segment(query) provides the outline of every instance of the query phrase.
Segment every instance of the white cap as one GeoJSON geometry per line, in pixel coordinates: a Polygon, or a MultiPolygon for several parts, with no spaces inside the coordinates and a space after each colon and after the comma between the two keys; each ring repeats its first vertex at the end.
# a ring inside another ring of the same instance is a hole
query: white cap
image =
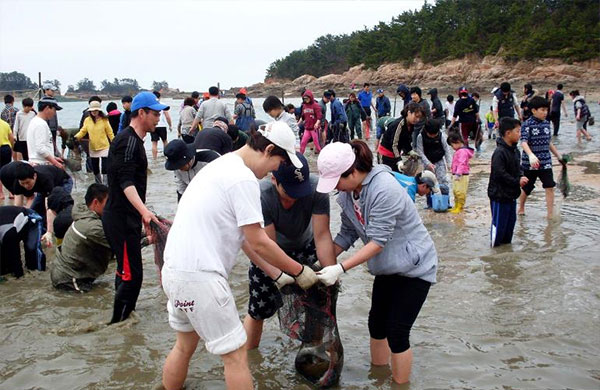
{"type": "Polygon", "coordinates": [[[262,129],[258,130],[263,136],[273,143],[286,151],[293,165],[297,168],[302,168],[303,164],[296,155],[295,145],[296,143],[296,136],[289,126],[285,122],[271,122],[267,124],[264,130],[262,129]]]}

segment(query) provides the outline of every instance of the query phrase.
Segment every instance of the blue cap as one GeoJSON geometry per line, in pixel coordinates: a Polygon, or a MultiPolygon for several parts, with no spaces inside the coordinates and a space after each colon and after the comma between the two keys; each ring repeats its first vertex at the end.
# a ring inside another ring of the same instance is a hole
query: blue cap
{"type": "Polygon", "coordinates": [[[132,112],[142,108],[148,108],[155,111],[167,110],[171,107],[160,103],[157,98],[153,93],[149,92],[139,92],[133,99],[131,109],[132,112]]]}
{"type": "Polygon", "coordinates": [[[382,93],[384,92],[383,89],[377,89],[376,93],[379,93],[377,94],[382,93]]]}
{"type": "Polygon", "coordinates": [[[304,156],[300,153],[296,151],[296,155],[302,164],[302,168],[297,168],[292,164],[281,164],[278,170],[272,172],[278,183],[281,184],[288,196],[292,198],[297,199],[310,195],[312,191],[312,188],[310,182],[310,175],[308,162],[304,156]]]}

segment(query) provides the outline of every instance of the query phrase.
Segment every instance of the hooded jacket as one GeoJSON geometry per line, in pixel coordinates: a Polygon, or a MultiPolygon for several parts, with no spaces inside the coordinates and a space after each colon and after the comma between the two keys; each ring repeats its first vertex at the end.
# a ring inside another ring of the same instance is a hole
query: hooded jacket
{"type": "Polygon", "coordinates": [[[408,105],[411,101],[411,97],[409,88],[405,85],[404,84],[400,84],[397,89],[397,92],[398,94],[403,93],[404,95],[403,102],[404,100],[404,106],[408,105]]]}
{"type": "Polygon", "coordinates": [[[56,250],[56,257],[51,270],[51,279],[54,287],[64,283],[72,283],[73,279],[95,279],[104,273],[112,256],[112,251],[105,236],[100,215],[90,210],[85,204],[77,204],[74,208],[72,214],[74,222],[69,228],[66,233],[61,246],[56,250]]]}
{"type": "Polygon", "coordinates": [[[435,114],[432,114],[433,118],[437,119],[444,118],[445,118],[445,115],[443,107],[441,101],[439,100],[437,88],[432,88],[429,92],[429,93],[431,97],[432,105],[432,109],[436,110],[435,114]]]}
{"type": "Polygon", "coordinates": [[[470,173],[470,169],[469,160],[473,157],[474,153],[474,149],[467,146],[463,146],[454,152],[454,155],[452,160],[451,173],[454,175],[467,175],[470,173]]]}
{"type": "Polygon", "coordinates": [[[358,203],[364,224],[360,222],[354,210],[353,194],[349,192],[340,192],[337,201],[342,209],[341,218],[342,224],[334,242],[346,251],[359,237],[365,245],[372,240],[384,249],[367,262],[369,272],[374,275],[387,275],[398,274],[413,278],[418,278],[435,284],[438,259],[434,243],[422,222],[413,202],[387,166],[376,164],[363,181],[358,203]]]}
{"type": "Polygon", "coordinates": [[[303,95],[303,98],[307,96],[310,98],[310,103],[305,103],[303,102],[301,106],[302,110],[301,116],[304,121],[304,126],[305,130],[310,131],[314,131],[316,122],[322,119],[323,115],[322,114],[321,106],[315,101],[313,93],[307,89],[303,95]]]}
{"type": "Polygon", "coordinates": [[[497,147],[492,156],[490,177],[488,185],[488,197],[493,201],[507,203],[514,201],[519,197],[521,192],[520,181],[522,174],[520,162],[520,152],[516,145],[509,146],[500,136],[496,141],[497,147]]]}

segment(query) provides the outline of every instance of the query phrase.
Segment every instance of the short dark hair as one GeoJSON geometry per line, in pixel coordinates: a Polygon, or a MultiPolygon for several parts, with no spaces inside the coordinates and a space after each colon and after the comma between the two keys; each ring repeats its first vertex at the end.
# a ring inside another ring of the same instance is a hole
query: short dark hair
{"type": "Polygon", "coordinates": [[[123,96],[121,100],[122,103],[131,103],[133,99],[131,96],[127,95],[125,96],[123,96]]]}
{"type": "Polygon", "coordinates": [[[370,85],[371,84],[367,82],[363,84],[363,87],[369,87],[370,85]]]}
{"type": "Polygon", "coordinates": [[[157,97],[155,98],[160,98],[161,96],[160,92],[158,91],[153,91],[152,93],[157,97]]]}
{"type": "Polygon", "coordinates": [[[294,105],[290,103],[291,104],[288,104],[285,106],[287,110],[295,110],[295,106],[294,105]]]}
{"type": "Polygon", "coordinates": [[[107,186],[102,184],[96,183],[92,183],[88,188],[84,197],[86,205],[90,206],[94,199],[97,199],[101,203],[108,195],[109,190],[107,186]]]}
{"type": "Polygon", "coordinates": [[[415,113],[420,113],[421,115],[425,115],[424,109],[417,103],[412,101],[406,105],[403,109],[401,113],[401,117],[406,117],[408,113],[408,112],[415,113]]]}
{"type": "Polygon", "coordinates": [[[283,108],[283,104],[279,99],[278,97],[274,96],[269,96],[264,100],[263,105],[263,110],[267,113],[272,110],[280,108],[283,108]]]}
{"type": "Polygon", "coordinates": [[[340,175],[343,177],[348,177],[355,170],[362,172],[367,173],[371,171],[373,167],[373,155],[371,151],[369,146],[363,141],[359,140],[354,140],[350,143],[354,153],[356,157],[354,162],[350,168],[340,175]]]}
{"type": "Polygon", "coordinates": [[[8,94],[4,96],[4,103],[6,104],[10,104],[14,103],[14,99],[15,100],[13,96],[9,94],[8,94]]]}
{"type": "Polygon", "coordinates": [[[579,90],[572,90],[569,94],[570,96],[575,97],[580,95],[579,90]]]}
{"type": "Polygon", "coordinates": [[[529,101],[528,105],[529,109],[538,109],[544,107],[549,108],[550,106],[548,100],[541,96],[535,96],[529,101]]]}
{"type": "Polygon", "coordinates": [[[194,106],[195,102],[194,98],[192,97],[188,97],[184,99],[183,105],[186,106],[194,106]]]}
{"type": "Polygon", "coordinates": [[[197,91],[193,91],[191,95],[191,98],[196,99],[200,97],[200,93],[197,91]]]}
{"type": "Polygon", "coordinates": [[[410,94],[413,95],[411,94],[416,93],[420,98],[422,95],[422,90],[418,87],[412,87],[410,90],[410,94]]]}
{"type": "Polygon", "coordinates": [[[88,103],[91,103],[92,101],[96,101],[101,103],[102,101],[102,100],[99,96],[95,95],[94,95],[89,98],[88,103]]]}
{"type": "Polygon", "coordinates": [[[464,140],[463,136],[459,133],[455,131],[452,131],[448,133],[447,141],[448,145],[452,145],[454,143],[460,143],[464,145],[464,140]]]}
{"type": "Polygon", "coordinates": [[[219,88],[215,86],[211,86],[208,91],[210,96],[218,96],[219,94],[219,88]]]}
{"type": "Polygon", "coordinates": [[[238,93],[235,95],[236,99],[240,99],[244,100],[246,99],[246,95],[242,93],[238,93]]]}
{"type": "Polygon", "coordinates": [[[33,99],[31,98],[26,98],[22,100],[22,106],[25,107],[33,107],[34,103],[33,99]]]}
{"type": "Polygon", "coordinates": [[[109,102],[106,107],[106,111],[109,112],[117,109],[118,108],[116,103],[112,102],[109,102]]]}
{"type": "Polygon", "coordinates": [[[508,117],[504,117],[500,119],[499,130],[500,135],[503,137],[507,131],[510,131],[521,125],[521,122],[517,119],[508,117]]]}
{"type": "Polygon", "coordinates": [[[333,96],[331,92],[331,90],[326,90],[323,94],[324,97],[329,98],[333,96]]]}
{"type": "Polygon", "coordinates": [[[440,124],[437,120],[429,119],[425,121],[424,127],[425,131],[429,134],[435,134],[439,133],[440,128],[440,124]]]}
{"type": "Polygon", "coordinates": [[[557,86],[558,91],[559,90],[562,90],[563,86],[562,82],[561,84],[560,82],[557,86]]]}
{"type": "Polygon", "coordinates": [[[267,138],[265,137],[259,132],[254,129],[252,129],[249,134],[249,138],[247,144],[250,148],[257,151],[264,152],[267,147],[272,144],[274,147],[269,155],[273,156],[279,156],[284,157],[287,164],[292,164],[289,156],[285,150],[272,142],[267,138]]]}
{"type": "Polygon", "coordinates": [[[511,87],[510,83],[506,82],[502,82],[500,85],[500,90],[503,92],[509,92],[511,91],[511,87]]]}
{"type": "Polygon", "coordinates": [[[525,84],[524,85],[524,89],[529,92],[533,90],[533,87],[531,83],[527,83],[525,84]]]}
{"type": "Polygon", "coordinates": [[[475,97],[480,98],[480,96],[478,92],[474,92],[470,95],[475,98],[475,97]]]}
{"type": "Polygon", "coordinates": [[[454,98],[454,96],[450,94],[450,95],[447,96],[447,101],[449,102],[453,102],[454,98]]]}
{"type": "Polygon", "coordinates": [[[21,163],[16,166],[15,171],[15,175],[18,181],[19,180],[33,179],[35,174],[35,171],[34,167],[27,163],[21,163]]]}

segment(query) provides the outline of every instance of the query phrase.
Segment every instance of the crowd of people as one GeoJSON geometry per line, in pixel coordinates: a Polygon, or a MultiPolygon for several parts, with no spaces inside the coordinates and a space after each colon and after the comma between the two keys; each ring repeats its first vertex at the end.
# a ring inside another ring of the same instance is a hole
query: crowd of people
{"type": "MultiPolygon", "coordinates": [[[[209,352],[222,357],[228,389],[251,389],[253,385],[246,356],[247,350],[260,346],[264,320],[273,316],[282,304],[279,288],[294,283],[306,290],[318,282],[331,286],[352,269],[364,262],[374,278],[368,323],[372,365],[390,365],[395,383],[409,382],[412,360],[409,333],[436,279],[438,260],[435,245],[415,208],[415,195],[426,196],[430,208],[437,196],[454,194],[452,213],[460,213],[466,206],[471,160],[482,143],[485,130],[497,146],[492,156],[488,190],[492,214],[490,239],[491,247],[511,242],[517,214],[521,214],[538,178],[545,190],[548,216],[553,216],[554,186],[552,156],[566,164],[551,139],[559,133],[561,113],[567,115],[561,84],[543,96],[526,83],[520,103],[507,81],[492,90],[493,103],[482,121],[478,94],[460,86],[457,101],[449,94],[443,106],[435,88],[428,91],[430,103],[419,87],[399,86],[396,91],[403,105],[397,118],[385,90],[377,88],[375,100],[368,84],[342,101],[328,88],[319,102],[311,90],[303,90],[301,107],[286,106],[275,96],[266,97],[261,108],[273,121],[267,123],[256,119],[256,110],[245,89],[238,92],[233,110],[221,99],[218,87],[210,87],[207,94],[192,93],[180,107],[177,138],[167,143],[167,132],[173,130],[170,107],[160,102],[160,92],[142,92],[121,98],[122,113],[112,101],[103,111],[101,98],[93,95],[76,131],[68,131],[59,126],[57,114],[62,108],[54,97],[55,87],[47,84],[35,111],[33,99],[23,99],[21,111],[14,107],[14,98],[7,94],[0,122],[0,179],[14,205],[0,206],[0,274],[24,275],[20,246],[23,241],[26,269],[44,271],[47,266],[43,247],[56,246],[56,255],[49,264],[53,287],[83,293],[92,289],[94,280],[106,272],[111,258],[116,257],[115,294],[111,324],[126,320],[136,307],[143,280],[142,244],[155,242],[150,224],[162,224],[146,205],[148,161],[143,139],[150,133],[153,159],[158,157],[158,140],[162,140],[166,170],[173,171],[178,208],[165,246],[161,281],[167,297],[168,324],[177,332],[176,342],[163,367],[163,384],[166,389],[182,389],[191,358],[201,339],[209,352]],[[250,260],[248,311],[242,323],[228,280],[241,248],[250,260]],[[68,162],[74,159],[95,177],[82,200],[71,198],[73,180],[68,171],[78,169],[68,162]],[[335,190],[341,211],[341,225],[336,233],[330,230],[330,195],[335,190]],[[306,152],[310,141],[317,156],[318,176],[310,172],[306,152]],[[364,245],[348,256],[341,256],[360,239],[364,245]],[[373,132],[376,137],[374,151],[367,142],[373,132]],[[62,139],[61,151],[57,145],[57,135],[62,139]]],[[[584,98],[575,90],[571,91],[578,138],[591,138],[586,126],[592,115],[584,98]]]]}

